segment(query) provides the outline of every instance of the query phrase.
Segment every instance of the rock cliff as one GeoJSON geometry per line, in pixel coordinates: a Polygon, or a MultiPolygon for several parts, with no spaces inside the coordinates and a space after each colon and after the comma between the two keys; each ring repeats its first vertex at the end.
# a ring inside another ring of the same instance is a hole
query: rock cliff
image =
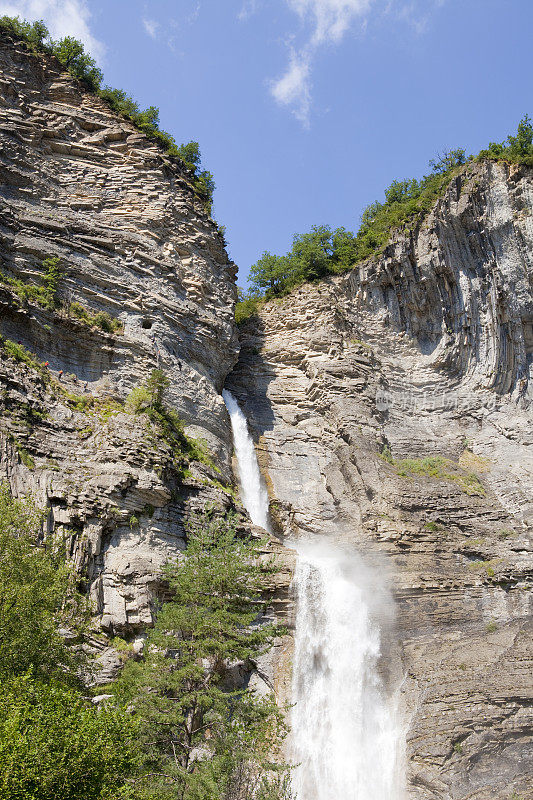
{"type": "Polygon", "coordinates": [[[69,530],[71,548],[89,585],[105,630],[128,635],[142,630],[151,619],[150,605],[159,565],[183,545],[183,514],[204,502],[232,504],[231,483],[231,434],[220,390],[238,355],[238,341],[234,324],[235,268],[225,252],[223,239],[192,190],[187,172],[168,160],[156,145],[60,69],[55,59],[31,53],[3,33],[0,43],[0,137],[0,334],[34,356],[15,359],[2,349],[0,363],[1,394],[0,471],[17,495],[32,493],[47,510],[47,527],[69,530]],[[123,400],[159,366],[170,380],[167,398],[207,457],[178,470],[170,447],[143,417],[130,414],[123,400]],[[44,285],[43,260],[58,258],[57,309],[48,309],[23,290],[44,285]],[[96,314],[104,312],[114,321],[114,333],[92,324],[96,314]],[[83,309],[80,320],[69,309],[83,309]],[[208,454],[219,467],[210,466],[208,454]]]}
{"type": "Polygon", "coordinates": [[[408,798],[479,800],[533,797],[529,752],[531,745],[531,524],[533,473],[531,368],[533,345],[533,173],[525,168],[483,163],[471,165],[456,179],[421,226],[397,234],[383,254],[348,273],[294,291],[289,297],[264,305],[242,330],[241,357],[228,383],[253,425],[260,460],[269,484],[272,516],[284,534],[322,536],[348,541],[385,569],[396,600],[396,622],[384,643],[383,668],[392,691],[399,693],[407,738],[408,798]]]}
{"type": "MultiPolygon", "coordinates": [[[[46,528],[63,530],[95,603],[103,631],[136,639],[150,623],[160,564],[183,547],[183,523],[190,511],[209,502],[224,508],[237,507],[232,486],[230,425],[220,394],[226,381],[248,416],[269,490],[272,519],[280,535],[320,535],[348,541],[386,572],[396,600],[396,620],[384,639],[383,674],[400,701],[406,733],[407,796],[413,800],[503,800],[533,797],[526,752],[531,745],[530,543],[533,475],[530,372],[533,348],[533,175],[527,168],[485,163],[468,165],[421,225],[397,233],[384,253],[351,271],[267,304],[242,328],[240,348],[234,322],[235,272],[215,223],[205,213],[184,171],[127,121],[61,71],[54,59],[29,53],[24,46],[0,34],[0,172],[0,475],[18,496],[33,493],[46,510],[46,528]],[[169,378],[168,401],[185,422],[187,434],[197,440],[196,456],[180,462],[162,431],[127,406],[126,397],[159,366],[169,378]],[[58,258],[57,307],[37,302],[36,288],[46,286],[44,260],[58,258]],[[102,329],[94,321],[103,312],[109,315],[102,329]]],[[[284,644],[268,665],[286,695],[290,681],[290,655],[284,644]]],[[[106,679],[120,662],[105,636],[94,635],[106,679]]],[[[289,572],[274,589],[284,611],[289,572]]]]}

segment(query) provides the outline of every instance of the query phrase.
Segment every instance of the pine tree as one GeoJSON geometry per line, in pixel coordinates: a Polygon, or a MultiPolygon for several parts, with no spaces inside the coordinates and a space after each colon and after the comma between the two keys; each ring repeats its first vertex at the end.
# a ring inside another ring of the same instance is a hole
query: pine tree
{"type": "Polygon", "coordinates": [[[266,577],[275,568],[260,561],[258,543],[238,537],[234,519],[207,513],[193,517],[187,527],[188,544],[184,556],[166,565],[165,576],[172,599],[163,605],[146,643],[142,662],[128,661],[119,692],[131,702],[141,722],[141,748],[144,759],[144,778],[140,777],[138,785],[145,787],[143,797],[183,800],[240,800],[287,796],[286,768],[278,766],[271,760],[278,754],[286,731],[281,712],[271,697],[259,698],[242,684],[253,668],[256,658],[271,647],[281,630],[272,624],[260,622],[265,607],[262,595],[266,577]]]}

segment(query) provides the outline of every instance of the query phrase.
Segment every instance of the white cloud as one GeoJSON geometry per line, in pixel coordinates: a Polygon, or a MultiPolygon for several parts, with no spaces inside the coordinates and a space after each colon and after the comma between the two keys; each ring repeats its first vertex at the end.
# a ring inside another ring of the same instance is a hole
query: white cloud
{"type": "Polygon", "coordinates": [[[290,107],[299,120],[308,126],[311,103],[311,66],[316,51],[323,45],[339,43],[357,19],[363,19],[365,14],[369,11],[374,0],[287,0],[288,5],[299,17],[301,22],[308,31],[307,38],[303,46],[297,51],[292,51],[289,64],[284,74],[270,85],[271,94],[278,103],[290,107]]]}
{"type": "Polygon", "coordinates": [[[317,46],[328,41],[339,42],[350,27],[354,20],[367,12],[370,8],[372,0],[288,0],[289,6],[299,15],[302,20],[311,19],[314,26],[314,30],[311,40],[312,45],[317,46]]]}
{"type": "Polygon", "coordinates": [[[243,0],[243,3],[241,9],[237,15],[238,19],[242,21],[247,19],[251,16],[257,11],[258,7],[258,0],[243,0]]]}
{"type": "Polygon", "coordinates": [[[91,15],[86,0],[8,0],[8,2],[0,2],[0,15],[19,16],[30,21],[43,19],[53,38],[59,38],[70,35],[82,41],[88,50],[97,60],[101,60],[105,52],[105,45],[94,37],[90,30],[90,23],[91,15]]]}
{"type": "Polygon", "coordinates": [[[144,28],[150,37],[154,39],[157,37],[157,33],[160,26],[158,22],[154,20],[146,18],[142,20],[144,28]]]}
{"type": "MultiPolygon", "coordinates": [[[[304,36],[302,45],[295,50],[294,36],[289,37],[290,55],[288,66],[280,78],[270,83],[270,92],[278,103],[291,109],[297,118],[308,126],[311,107],[311,77],[314,58],[320,48],[337,44],[357,25],[360,32],[365,32],[370,15],[402,20],[418,35],[422,35],[429,26],[431,15],[445,4],[448,0],[284,0],[285,4],[298,16],[304,36]]],[[[244,4],[238,17],[244,19],[256,10],[259,0],[243,0],[244,4]]]]}
{"type": "Polygon", "coordinates": [[[310,76],[311,60],[309,52],[303,51],[298,53],[292,52],[289,66],[284,75],[271,85],[271,92],[275,100],[280,104],[291,107],[297,118],[307,127],[309,123],[309,118],[311,99],[311,91],[310,76]]]}

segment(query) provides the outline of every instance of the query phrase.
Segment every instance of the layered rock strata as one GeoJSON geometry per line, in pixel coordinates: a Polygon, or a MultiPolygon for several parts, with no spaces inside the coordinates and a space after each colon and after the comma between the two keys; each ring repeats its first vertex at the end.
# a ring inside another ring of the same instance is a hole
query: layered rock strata
{"type": "Polygon", "coordinates": [[[29,53],[23,45],[0,33],[0,178],[0,335],[32,355],[27,361],[0,351],[1,407],[0,477],[7,478],[16,496],[32,494],[47,511],[47,528],[68,530],[70,546],[86,579],[105,630],[129,636],[141,632],[151,620],[151,605],[161,563],[183,548],[183,520],[191,510],[207,504],[234,505],[231,483],[231,431],[220,392],[227,374],[237,359],[238,343],[233,319],[235,267],[225,252],[223,239],[192,189],[187,171],[169,160],[157,146],[67,74],[50,57],[29,53]],[[199,441],[206,458],[183,469],[168,443],[145,416],[132,414],[123,401],[159,367],[170,381],[165,400],[185,421],[187,433],[199,441]],[[38,303],[30,290],[46,286],[46,259],[57,258],[56,308],[38,303]],[[92,322],[104,311],[107,317],[107,333],[92,322]]]}
{"type": "Polygon", "coordinates": [[[240,362],[228,381],[230,390],[238,397],[253,428],[262,467],[269,483],[272,515],[284,535],[326,537],[351,543],[386,574],[396,601],[396,624],[384,631],[383,672],[400,701],[406,733],[407,797],[419,800],[479,800],[533,797],[531,762],[531,522],[533,477],[531,368],[533,345],[532,261],[533,245],[533,174],[527,168],[482,163],[470,165],[451,185],[421,226],[398,233],[382,255],[345,274],[296,290],[287,298],[266,304],[243,329],[240,362]]]}

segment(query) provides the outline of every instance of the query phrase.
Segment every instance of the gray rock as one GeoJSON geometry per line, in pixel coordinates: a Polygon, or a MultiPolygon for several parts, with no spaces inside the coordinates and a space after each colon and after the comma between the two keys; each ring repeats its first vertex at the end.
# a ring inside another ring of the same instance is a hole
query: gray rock
{"type": "MultiPolygon", "coordinates": [[[[399,692],[407,731],[409,798],[498,799],[533,797],[528,750],[531,746],[531,522],[533,474],[531,380],[532,344],[533,170],[523,167],[482,163],[468,166],[420,227],[396,234],[382,256],[369,260],[349,273],[294,290],[288,298],[262,306],[258,317],[241,330],[241,357],[227,384],[247,414],[269,489],[272,517],[283,534],[324,536],[352,543],[386,570],[396,601],[396,626],[384,645],[383,671],[391,691],[399,692]]],[[[290,691],[290,642],[272,667],[287,695],[290,691]]]]}

